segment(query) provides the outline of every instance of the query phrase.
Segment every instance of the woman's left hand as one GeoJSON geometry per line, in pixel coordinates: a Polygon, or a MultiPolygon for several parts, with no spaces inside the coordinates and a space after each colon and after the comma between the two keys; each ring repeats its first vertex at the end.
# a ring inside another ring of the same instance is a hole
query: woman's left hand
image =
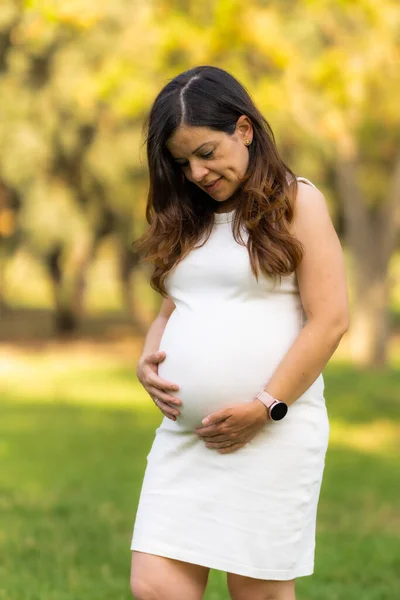
{"type": "Polygon", "coordinates": [[[263,403],[257,399],[251,402],[235,405],[231,407],[222,409],[213,413],[201,421],[206,426],[196,429],[196,432],[202,440],[206,442],[206,446],[212,449],[216,449],[220,454],[233,452],[242,447],[253,438],[269,419],[267,409],[263,403]]]}

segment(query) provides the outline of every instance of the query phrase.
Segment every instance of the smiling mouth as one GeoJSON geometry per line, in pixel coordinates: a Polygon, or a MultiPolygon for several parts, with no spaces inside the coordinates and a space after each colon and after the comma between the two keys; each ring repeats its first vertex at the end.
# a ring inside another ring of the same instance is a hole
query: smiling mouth
{"type": "Polygon", "coordinates": [[[211,184],[203,186],[207,189],[211,189],[223,178],[221,177],[215,180],[211,184]]]}

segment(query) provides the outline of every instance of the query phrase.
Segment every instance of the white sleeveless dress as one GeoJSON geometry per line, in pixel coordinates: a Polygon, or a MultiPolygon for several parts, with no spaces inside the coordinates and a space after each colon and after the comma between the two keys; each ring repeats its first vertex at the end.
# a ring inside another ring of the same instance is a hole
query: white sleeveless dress
{"type": "Polygon", "coordinates": [[[214,449],[207,448],[194,431],[204,417],[221,408],[252,400],[266,384],[305,323],[295,272],[285,277],[273,287],[273,281],[260,273],[258,283],[252,273],[247,248],[235,242],[232,232],[233,213],[215,214],[215,224],[210,238],[203,247],[194,250],[167,276],[166,287],[176,307],[167,323],[159,347],[167,356],[157,369],[160,376],[181,386],[176,394],[181,400],[180,415],[175,422],[165,417],[158,428],[149,454],[135,521],[131,549],[171,558],[249,577],[268,580],[286,580],[313,574],[317,508],[329,435],[329,425],[324,396],[323,374],[290,407],[285,418],[278,422],[270,422],[244,447],[232,453],[220,454],[214,449]]]}

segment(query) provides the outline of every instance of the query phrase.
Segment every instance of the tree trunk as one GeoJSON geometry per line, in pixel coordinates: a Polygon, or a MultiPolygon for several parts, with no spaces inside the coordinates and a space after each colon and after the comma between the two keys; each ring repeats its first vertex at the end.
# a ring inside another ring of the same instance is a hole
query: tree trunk
{"type": "Polygon", "coordinates": [[[102,237],[96,232],[88,239],[77,242],[74,251],[74,255],[72,260],[73,270],[73,277],[70,284],[71,288],[69,292],[71,310],[75,316],[78,323],[84,315],[85,309],[84,303],[87,284],[87,276],[88,270],[95,256],[102,237]]]}
{"type": "Polygon", "coordinates": [[[387,364],[387,349],[390,330],[389,323],[389,297],[390,293],[389,276],[389,262],[394,249],[394,245],[397,232],[397,222],[395,218],[400,190],[400,160],[396,161],[393,178],[390,186],[390,195],[375,212],[370,210],[357,181],[357,167],[354,159],[342,156],[337,162],[336,168],[339,196],[342,204],[346,231],[346,243],[353,260],[354,301],[352,310],[349,340],[352,359],[361,366],[381,368],[387,364]]]}
{"type": "Polygon", "coordinates": [[[372,243],[369,248],[366,248],[363,256],[355,257],[354,264],[355,268],[354,279],[354,304],[351,318],[350,339],[350,350],[354,361],[361,366],[382,368],[387,364],[387,352],[390,329],[389,324],[389,313],[388,309],[389,297],[388,263],[381,268],[374,263],[373,254],[377,249],[372,243]]]}
{"type": "Polygon", "coordinates": [[[0,318],[5,316],[10,312],[10,308],[6,302],[5,297],[5,280],[6,258],[0,258],[0,318]]]}
{"type": "Polygon", "coordinates": [[[54,309],[55,307],[54,318],[54,325],[56,334],[63,336],[69,335],[77,329],[78,323],[78,319],[70,305],[69,305],[65,296],[64,274],[60,264],[62,255],[64,248],[60,242],[44,258],[44,263],[48,271],[53,287],[54,309]]]}
{"type": "Polygon", "coordinates": [[[122,240],[120,243],[117,256],[119,268],[120,283],[122,292],[122,296],[125,309],[130,318],[134,328],[138,334],[143,335],[146,329],[138,313],[137,303],[133,287],[133,275],[139,263],[139,257],[134,251],[127,248],[122,240]]]}

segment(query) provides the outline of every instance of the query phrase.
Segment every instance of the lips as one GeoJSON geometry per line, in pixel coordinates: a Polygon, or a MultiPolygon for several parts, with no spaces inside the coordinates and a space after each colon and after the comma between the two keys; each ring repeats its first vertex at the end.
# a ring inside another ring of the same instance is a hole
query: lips
{"type": "Polygon", "coordinates": [[[216,179],[212,182],[208,184],[205,184],[206,189],[207,188],[212,187],[215,183],[221,179],[223,178],[221,177],[220,177],[216,179]]]}

